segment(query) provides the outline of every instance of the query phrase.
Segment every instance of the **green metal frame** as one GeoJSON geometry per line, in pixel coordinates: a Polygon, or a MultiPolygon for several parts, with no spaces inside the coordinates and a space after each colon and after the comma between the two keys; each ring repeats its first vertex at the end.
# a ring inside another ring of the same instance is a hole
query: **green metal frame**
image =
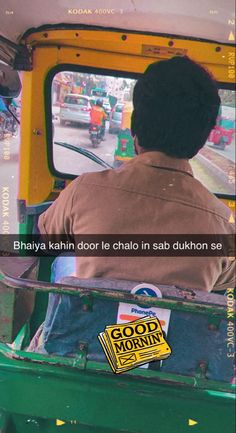
{"type": "MultiPolygon", "coordinates": [[[[191,377],[137,368],[121,375],[113,375],[108,364],[87,360],[85,351],[81,348],[75,357],[71,358],[33,353],[22,350],[28,329],[26,324],[18,335],[12,347],[0,342],[0,432],[13,433],[32,433],[36,432],[51,433],[60,431],[68,433],[72,432],[117,433],[125,432],[132,433],[184,433],[189,431],[188,419],[194,419],[198,423],[195,427],[196,432],[207,433],[222,433],[227,428],[227,432],[233,432],[234,420],[235,386],[226,383],[207,380],[201,374],[191,377]]],[[[107,299],[117,302],[140,303],[145,306],[155,306],[201,314],[205,314],[215,320],[226,317],[226,305],[212,305],[206,302],[162,298],[158,299],[135,295],[119,290],[109,290],[104,286],[94,289],[72,285],[57,284],[11,277],[1,273],[0,282],[6,296],[17,290],[28,290],[43,294],[51,292],[80,296],[85,304],[90,304],[93,298],[107,299]]]]}

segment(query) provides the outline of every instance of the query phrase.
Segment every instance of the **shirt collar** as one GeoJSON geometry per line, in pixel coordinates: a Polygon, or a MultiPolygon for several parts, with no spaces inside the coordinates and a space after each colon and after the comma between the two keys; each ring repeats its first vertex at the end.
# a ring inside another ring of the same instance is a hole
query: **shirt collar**
{"type": "Polygon", "coordinates": [[[183,172],[193,176],[193,172],[190,164],[187,159],[183,159],[173,158],[168,156],[161,152],[157,151],[148,151],[140,154],[135,158],[137,162],[154,167],[158,167],[160,168],[183,172]]]}

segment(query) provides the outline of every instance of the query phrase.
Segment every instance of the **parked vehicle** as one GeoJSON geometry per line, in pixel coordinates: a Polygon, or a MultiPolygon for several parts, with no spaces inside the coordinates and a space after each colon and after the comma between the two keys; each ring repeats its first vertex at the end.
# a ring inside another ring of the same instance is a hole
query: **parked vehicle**
{"type": "Polygon", "coordinates": [[[122,112],[124,107],[124,103],[117,103],[112,110],[110,114],[109,131],[109,133],[113,134],[115,133],[119,133],[121,128],[122,118],[122,112]]]}
{"type": "Polygon", "coordinates": [[[227,147],[226,146],[231,144],[233,137],[235,133],[235,122],[234,120],[219,116],[215,127],[211,132],[209,136],[208,141],[213,143],[216,147],[222,150],[223,150],[227,147]]]}
{"type": "Polygon", "coordinates": [[[70,122],[83,124],[88,125],[90,124],[90,112],[91,108],[90,97],[82,95],[76,94],[69,94],[64,97],[64,102],[61,104],[60,109],[59,117],[61,125],[65,125],[66,122],[70,122]]]}
{"type": "Polygon", "coordinates": [[[96,98],[100,98],[99,99],[107,97],[107,91],[105,89],[101,88],[93,88],[91,92],[91,96],[96,98]]]}

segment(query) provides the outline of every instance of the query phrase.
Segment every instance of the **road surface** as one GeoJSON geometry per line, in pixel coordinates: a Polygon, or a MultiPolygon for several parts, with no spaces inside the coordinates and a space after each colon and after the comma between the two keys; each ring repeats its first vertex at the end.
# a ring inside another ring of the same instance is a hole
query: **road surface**
{"type": "Polygon", "coordinates": [[[226,145],[225,149],[223,150],[217,149],[217,148],[214,144],[210,143],[207,142],[207,146],[212,149],[217,153],[220,155],[221,155],[226,158],[235,163],[235,158],[236,154],[235,149],[235,135],[234,138],[230,145],[226,145]]]}
{"type": "MultiPolygon", "coordinates": [[[[54,120],[54,125],[55,129],[54,136],[54,141],[65,142],[73,145],[76,147],[82,147],[94,153],[112,166],[114,161],[114,151],[117,144],[117,135],[109,134],[108,129],[108,123],[106,126],[105,140],[100,143],[97,148],[94,148],[90,139],[88,127],[66,124],[66,126],[61,126],[58,120],[54,120]]],[[[102,167],[82,155],[54,144],[53,150],[54,160],[54,166],[59,172],[77,175],[87,172],[102,170],[102,167]]]]}

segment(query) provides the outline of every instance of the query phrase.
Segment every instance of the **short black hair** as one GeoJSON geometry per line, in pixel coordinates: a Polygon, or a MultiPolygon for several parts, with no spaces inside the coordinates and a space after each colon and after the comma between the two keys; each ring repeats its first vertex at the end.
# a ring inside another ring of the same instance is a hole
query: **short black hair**
{"type": "Polygon", "coordinates": [[[186,56],[151,63],[134,87],[133,100],[134,108],[131,120],[131,127],[132,135],[138,137],[139,145],[147,150],[158,150],[169,156],[180,158],[191,158],[196,155],[206,142],[210,132],[215,125],[221,101],[219,96],[216,82],[210,73],[201,66],[186,56]]]}

